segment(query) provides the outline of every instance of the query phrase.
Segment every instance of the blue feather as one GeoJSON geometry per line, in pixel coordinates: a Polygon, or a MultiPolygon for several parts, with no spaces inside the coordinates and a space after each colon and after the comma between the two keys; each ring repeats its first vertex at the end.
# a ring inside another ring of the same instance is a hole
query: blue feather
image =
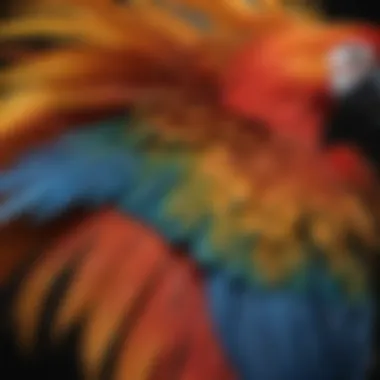
{"type": "Polygon", "coordinates": [[[56,216],[65,209],[78,203],[87,205],[96,206],[106,202],[110,202],[124,195],[128,188],[134,183],[142,164],[140,159],[125,148],[125,144],[120,138],[120,133],[125,127],[125,120],[118,119],[105,124],[101,124],[65,135],[57,141],[23,156],[13,168],[0,173],[0,192],[5,195],[5,199],[0,207],[0,221],[5,222],[17,217],[23,213],[35,215],[39,219],[44,219],[56,216]]]}
{"type": "Polygon", "coordinates": [[[319,288],[317,283],[313,282],[301,292],[296,292],[292,289],[261,289],[236,282],[227,274],[219,270],[206,275],[205,287],[209,306],[217,333],[232,362],[244,380],[363,380],[370,356],[372,306],[368,299],[355,302],[331,300],[329,292],[319,288]]]}

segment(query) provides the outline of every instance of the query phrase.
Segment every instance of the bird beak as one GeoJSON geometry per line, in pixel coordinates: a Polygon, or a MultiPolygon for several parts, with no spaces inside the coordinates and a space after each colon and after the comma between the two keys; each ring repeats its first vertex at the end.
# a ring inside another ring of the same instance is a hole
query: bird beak
{"type": "Polygon", "coordinates": [[[326,143],[330,145],[333,144],[345,143],[353,145],[357,148],[374,164],[380,168],[380,72],[380,68],[375,68],[363,79],[347,92],[336,98],[331,113],[328,118],[326,132],[326,143]]]}

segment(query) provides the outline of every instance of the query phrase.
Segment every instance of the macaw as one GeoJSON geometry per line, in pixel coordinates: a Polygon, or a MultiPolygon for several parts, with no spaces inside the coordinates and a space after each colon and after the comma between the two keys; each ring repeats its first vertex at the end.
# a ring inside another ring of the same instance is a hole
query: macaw
{"type": "Polygon", "coordinates": [[[50,38],[58,43],[55,48],[17,60],[0,72],[3,95],[0,105],[0,203],[2,283],[17,277],[17,285],[6,316],[11,322],[12,335],[27,356],[42,347],[52,349],[78,328],[77,351],[84,379],[147,380],[313,380],[363,380],[370,366],[374,310],[370,284],[371,259],[378,246],[379,207],[378,176],[379,156],[375,142],[379,134],[378,50],[380,33],[375,26],[327,22],[312,12],[295,12],[273,1],[255,7],[243,2],[189,0],[160,2],[136,1],[125,7],[105,0],[73,0],[73,8],[7,22],[0,31],[0,43],[14,43],[34,37],[50,38]]]}

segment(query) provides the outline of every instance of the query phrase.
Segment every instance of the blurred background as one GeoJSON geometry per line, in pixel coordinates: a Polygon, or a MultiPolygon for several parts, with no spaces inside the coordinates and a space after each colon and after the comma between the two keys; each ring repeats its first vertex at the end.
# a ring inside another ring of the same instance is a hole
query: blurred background
{"type": "MultiPolygon", "coordinates": [[[[380,13],[377,1],[365,0],[319,0],[321,5],[321,9],[328,15],[333,18],[341,18],[360,19],[364,20],[368,22],[379,23],[380,21],[380,13]]],[[[313,3],[313,0],[309,1],[313,3]]]]}
{"type": "MultiPolygon", "coordinates": [[[[54,359],[48,352],[43,353],[41,359],[37,359],[33,362],[27,362],[16,355],[16,348],[11,343],[8,334],[8,329],[1,319],[4,315],[2,307],[11,294],[11,289],[0,289],[0,380],[14,380],[23,379],[27,377],[34,377],[42,380],[79,379],[76,368],[75,357],[75,352],[70,348],[75,340],[75,331],[73,331],[72,337],[59,348],[59,355],[54,355],[54,359]]],[[[380,24],[380,12],[378,9],[378,2],[374,0],[322,0],[312,1],[313,4],[321,10],[329,17],[335,19],[352,19],[363,20],[367,22],[380,24]]],[[[11,15],[26,12],[36,6],[39,6],[55,0],[0,0],[0,18],[4,19],[11,15]]],[[[380,379],[380,366],[375,364],[369,377],[370,380],[375,380],[380,379]]],[[[380,351],[380,331],[378,330],[374,337],[375,342],[374,354],[374,358],[378,356],[376,352],[380,351]]],[[[378,299],[380,299],[380,280],[374,275],[374,288],[378,295],[378,299]]],[[[378,267],[373,269],[380,274],[380,264],[378,267]]],[[[2,51],[0,55],[1,58],[6,52],[2,51]]],[[[374,363],[380,362],[374,359],[374,363]]]]}

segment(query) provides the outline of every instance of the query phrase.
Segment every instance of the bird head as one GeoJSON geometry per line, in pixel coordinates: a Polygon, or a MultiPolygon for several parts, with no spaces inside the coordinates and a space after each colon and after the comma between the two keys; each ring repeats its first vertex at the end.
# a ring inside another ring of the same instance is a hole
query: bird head
{"type": "MultiPolygon", "coordinates": [[[[358,25],[333,25],[312,20],[294,18],[290,24],[284,24],[263,36],[260,40],[254,39],[251,45],[247,43],[233,59],[225,81],[225,101],[227,105],[251,118],[260,119],[276,134],[311,146],[319,146],[326,134],[330,135],[326,128],[334,130],[337,128],[329,120],[333,110],[346,108],[347,98],[351,99],[350,107],[353,107],[352,98],[356,92],[361,91],[362,83],[371,81],[374,85],[380,38],[380,32],[370,27],[358,25]]],[[[353,108],[362,107],[361,103],[368,103],[366,99],[358,100],[353,108]]]]}

